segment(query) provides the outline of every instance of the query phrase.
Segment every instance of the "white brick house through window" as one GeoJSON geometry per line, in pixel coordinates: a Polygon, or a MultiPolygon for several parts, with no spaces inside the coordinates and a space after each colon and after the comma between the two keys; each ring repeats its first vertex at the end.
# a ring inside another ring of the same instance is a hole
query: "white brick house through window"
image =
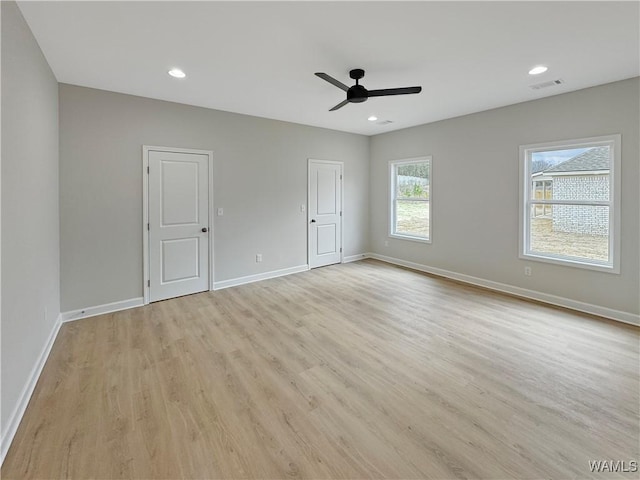
{"type": "Polygon", "coordinates": [[[619,272],[619,215],[617,210],[619,194],[620,135],[525,146],[521,147],[521,207],[520,250],[522,258],[596,269],[612,272],[619,272]]]}
{"type": "MultiPolygon", "coordinates": [[[[552,198],[560,200],[573,200],[578,201],[585,199],[608,201],[610,196],[609,179],[610,154],[608,145],[591,148],[580,154],[545,170],[544,174],[551,177],[552,198]]],[[[609,208],[595,208],[585,205],[555,205],[552,210],[553,227],[554,231],[581,234],[609,236],[609,208]]]]}

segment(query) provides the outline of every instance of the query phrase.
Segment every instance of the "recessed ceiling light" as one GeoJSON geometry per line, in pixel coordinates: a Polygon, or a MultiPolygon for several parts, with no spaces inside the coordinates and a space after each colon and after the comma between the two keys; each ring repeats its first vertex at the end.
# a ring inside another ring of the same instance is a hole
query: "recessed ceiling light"
{"type": "Polygon", "coordinates": [[[535,67],[531,69],[528,73],[531,75],[537,75],[546,72],[548,69],[548,67],[544,66],[535,66],[535,67]]]}
{"type": "Polygon", "coordinates": [[[186,74],[181,70],[176,68],[169,70],[168,74],[176,78],[185,78],[186,76],[186,74]]]}
{"type": "Polygon", "coordinates": [[[373,121],[371,122],[378,120],[378,117],[374,116],[370,116],[369,118],[368,116],[368,121],[373,121]]]}

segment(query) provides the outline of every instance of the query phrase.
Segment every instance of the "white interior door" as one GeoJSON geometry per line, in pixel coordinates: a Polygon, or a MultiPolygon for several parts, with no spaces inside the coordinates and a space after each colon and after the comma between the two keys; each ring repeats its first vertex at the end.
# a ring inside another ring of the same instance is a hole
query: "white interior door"
{"type": "Polygon", "coordinates": [[[309,160],[309,209],[309,228],[308,232],[309,244],[309,267],[313,268],[342,262],[342,164],[335,162],[326,162],[309,160]]]}
{"type": "Polygon", "coordinates": [[[155,151],[149,151],[148,223],[149,243],[149,298],[151,302],[208,290],[209,286],[209,163],[207,155],[199,154],[155,151]]]}

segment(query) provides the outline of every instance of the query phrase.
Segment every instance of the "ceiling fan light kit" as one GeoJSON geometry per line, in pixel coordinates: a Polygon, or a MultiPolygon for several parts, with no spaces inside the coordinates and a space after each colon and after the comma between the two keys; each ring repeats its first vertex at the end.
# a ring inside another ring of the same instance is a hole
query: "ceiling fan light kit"
{"type": "Polygon", "coordinates": [[[364,69],[353,69],[349,72],[349,76],[356,81],[355,85],[349,87],[336,79],[323,72],[318,72],[314,74],[346,92],[346,99],[329,110],[334,111],[340,109],[348,103],[359,103],[364,102],[371,97],[397,95],[416,94],[421,92],[422,86],[372,90],[368,90],[363,86],[359,84],[359,80],[363,78],[365,74],[364,69]]]}

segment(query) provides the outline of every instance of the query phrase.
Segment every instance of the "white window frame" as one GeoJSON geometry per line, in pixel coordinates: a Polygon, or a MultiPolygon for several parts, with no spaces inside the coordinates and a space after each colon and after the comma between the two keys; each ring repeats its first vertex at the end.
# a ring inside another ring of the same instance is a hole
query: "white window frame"
{"type": "Polygon", "coordinates": [[[568,266],[619,274],[620,270],[620,191],[621,177],[620,173],[621,159],[621,134],[603,136],[569,140],[526,145],[520,146],[520,176],[519,257],[523,259],[568,266]],[[610,146],[612,159],[610,166],[609,175],[609,182],[610,194],[609,201],[587,201],[532,199],[531,190],[531,183],[530,160],[533,153],[552,150],[562,150],[598,146],[610,146]],[[530,247],[530,220],[532,204],[551,205],[582,205],[609,206],[609,258],[608,262],[549,253],[532,252],[530,247]]]}
{"type": "Polygon", "coordinates": [[[432,156],[419,157],[393,160],[389,161],[389,232],[389,237],[430,244],[432,243],[432,235],[433,219],[432,212],[433,190],[432,185],[433,167],[432,156]],[[429,196],[429,200],[415,200],[428,202],[428,213],[429,217],[428,236],[426,237],[419,236],[400,233],[396,233],[396,173],[397,167],[410,164],[418,164],[420,163],[428,163],[429,167],[429,177],[428,182],[429,196]]]}

